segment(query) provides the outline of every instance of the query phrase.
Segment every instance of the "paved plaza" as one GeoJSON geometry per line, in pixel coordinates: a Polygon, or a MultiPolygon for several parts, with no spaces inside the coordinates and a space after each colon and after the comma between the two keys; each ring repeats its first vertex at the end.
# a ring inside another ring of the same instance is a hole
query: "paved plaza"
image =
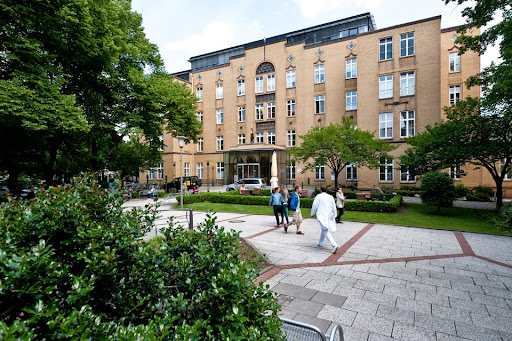
{"type": "MultiPolygon", "coordinates": [[[[315,325],[327,332],[333,323],[341,324],[347,341],[362,340],[512,340],[512,238],[471,233],[356,222],[344,222],[333,235],[340,247],[336,254],[331,254],[331,246],[326,242],[323,248],[316,247],[320,231],[317,219],[305,219],[301,227],[305,235],[296,235],[294,226],[290,226],[286,234],[282,228],[274,229],[275,219],[272,215],[265,216],[228,213],[217,213],[217,224],[235,230],[274,265],[258,278],[275,292],[282,307],[281,316],[315,325]]],[[[168,217],[175,217],[175,221],[188,226],[188,217],[181,211],[171,209],[167,202],[159,208],[161,216],[151,236],[158,234],[158,229],[167,226],[168,217]]],[[[206,218],[206,212],[194,212],[194,226],[206,218]]],[[[143,199],[129,201],[126,206],[135,206],[151,202],[143,199]]]]}

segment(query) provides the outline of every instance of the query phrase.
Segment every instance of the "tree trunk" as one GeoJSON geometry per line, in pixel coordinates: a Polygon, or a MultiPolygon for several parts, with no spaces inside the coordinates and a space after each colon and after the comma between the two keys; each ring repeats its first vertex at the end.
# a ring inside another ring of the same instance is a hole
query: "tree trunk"
{"type": "Polygon", "coordinates": [[[503,190],[502,186],[503,182],[501,178],[499,179],[495,179],[496,187],[496,208],[499,209],[503,206],[503,190]]]}

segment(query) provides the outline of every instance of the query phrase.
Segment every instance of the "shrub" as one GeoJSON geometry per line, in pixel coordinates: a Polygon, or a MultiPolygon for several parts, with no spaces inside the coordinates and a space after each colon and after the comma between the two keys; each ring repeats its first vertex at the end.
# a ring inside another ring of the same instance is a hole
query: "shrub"
{"type": "Polygon", "coordinates": [[[238,235],[232,231],[228,232],[215,224],[215,218],[210,217],[196,232],[171,225],[163,231],[164,237],[149,243],[141,241],[157,217],[155,208],[124,211],[119,191],[102,191],[89,177],[76,182],[75,187],[60,187],[51,193],[38,193],[38,200],[14,200],[0,205],[0,340],[110,339],[123,340],[146,339],[150,340],[247,339],[283,339],[277,314],[278,306],[271,292],[253,282],[257,275],[253,265],[239,258],[237,248],[238,235]]]}
{"type": "Polygon", "coordinates": [[[467,195],[467,200],[476,201],[480,201],[484,202],[486,201],[490,201],[490,198],[493,196],[494,192],[490,187],[484,186],[477,186],[471,189],[471,193],[467,195]]]}
{"type": "Polygon", "coordinates": [[[459,183],[455,185],[455,187],[456,197],[459,198],[464,197],[468,194],[469,190],[466,186],[460,183],[459,183]]]}
{"type": "Polygon", "coordinates": [[[402,195],[395,195],[389,202],[369,201],[356,200],[354,201],[346,201],[345,205],[345,209],[349,211],[379,212],[386,212],[390,213],[395,212],[399,209],[403,201],[402,195]]]}
{"type": "Polygon", "coordinates": [[[453,183],[453,181],[448,174],[437,171],[433,171],[425,174],[422,176],[421,189],[422,193],[421,198],[424,203],[430,205],[437,206],[437,213],[439,213],[441,207],[451,207],[456,197],[455,189],[453,183]]]}
{"type": "Polygon", "coordinates": [[[496,218],[495,219],[495,224],[497,228],[501,230],[506,231],[512,232],[512,204],[508,204],[510,205],[504,206],[502,207],[499,212],[496,218]]]}

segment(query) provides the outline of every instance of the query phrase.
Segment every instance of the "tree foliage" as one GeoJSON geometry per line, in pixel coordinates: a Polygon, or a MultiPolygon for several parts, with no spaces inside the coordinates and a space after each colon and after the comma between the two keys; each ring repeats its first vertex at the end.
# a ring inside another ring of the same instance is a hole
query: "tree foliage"
{"type": "Polygon", "coordinates": [[[215,218],[211,217],[196,230],[192,231],[171,224],[162,231],[164,237],[152,243],[143,242],[143,237],[150,231],[157,216],[156,208],[133,211],[124,211],[118,191],[106,192],[87,177],[76,182],[73,187],[60,187],[50,193],[38,193],[38,200],[12,200],[0,206],[0,316],[0,340],[55,340],[59,339],[124,340],[281,340],[280,321],[277,315],[278,305],[272,293],[261,284],[253,284],[257,275],[253,261],[239,258],[238,235],[215,224],[215,218]]]}
{"type": "Polygon", "coordinates": [[[497,206],[501,208],[503,193],[502,185],[505,177],[512,167],[512,121],[504,115],[493,114],[481,115],[479,100],[474,98],[468,98],[445,110],[449,121],[426,127],[424,132],[406,140],[411,146],[401,158],[402,164],[408,165],[410,170],[414,174],[423,174],[432,170],[440,170],[456,165],[462,165],[467,164],[487,169],[495,182],[496,186],[497,206]]]}
{"type": "Polygon", "coordinates": [[[453,181],[447,173],[442,173],[438,171],[433,171],[423,175],[421,180],[421,198],[423,203],[437,207],[437,213],[440,213],[440,207],[452,207],[453,202],[456,198],[456,192],[453,181]]]}
{"type": "Polygon", "coordinates": [[[314,170],[315,166],[320,165],[325,165],[331,168],[335,174],[335,186],[338,186],[338,176],[346,166],[352,163],[357,163],[357,167],[364,167],[375,168],[379,166],[379,161],[381,157],[386,157],[388,152],[397,148],[390,144],[381,140],[375,138],[373,133],[361,130],[356,127],[348,117],[343,117],[342,124],[331,123],[329,126],[322,128],[314,127],[309,130],[307,134],[299,136],[303,141],[299,146],[291,148],[289,152],[292,158],[304,164],[304,170],[314,170]]]}

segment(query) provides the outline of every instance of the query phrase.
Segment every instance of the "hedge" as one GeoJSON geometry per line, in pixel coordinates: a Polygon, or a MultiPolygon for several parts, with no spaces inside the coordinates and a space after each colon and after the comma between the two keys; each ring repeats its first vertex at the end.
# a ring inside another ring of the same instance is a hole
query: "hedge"
{"type": "MultiPolygon", "coordinates": [[[[201,193],[201,194],[186,196],[184,198],[184,204],[190,204],[198,202],[205,202],[248,205],[268,205],[270,197],[268,196],[229,196],[216,193],[201,193]]],[[[402,204],[403,200],[401,195],[396,195],[389,202],[369,201],[363,201],[359,200],[351,201],[346,201],[345,209],[349,211],[382,212],[396,212],[402,204]]],[[[301,208],[311,208],[314,200],[313,198],[301,198],[300,202],[301,208]]]]}

